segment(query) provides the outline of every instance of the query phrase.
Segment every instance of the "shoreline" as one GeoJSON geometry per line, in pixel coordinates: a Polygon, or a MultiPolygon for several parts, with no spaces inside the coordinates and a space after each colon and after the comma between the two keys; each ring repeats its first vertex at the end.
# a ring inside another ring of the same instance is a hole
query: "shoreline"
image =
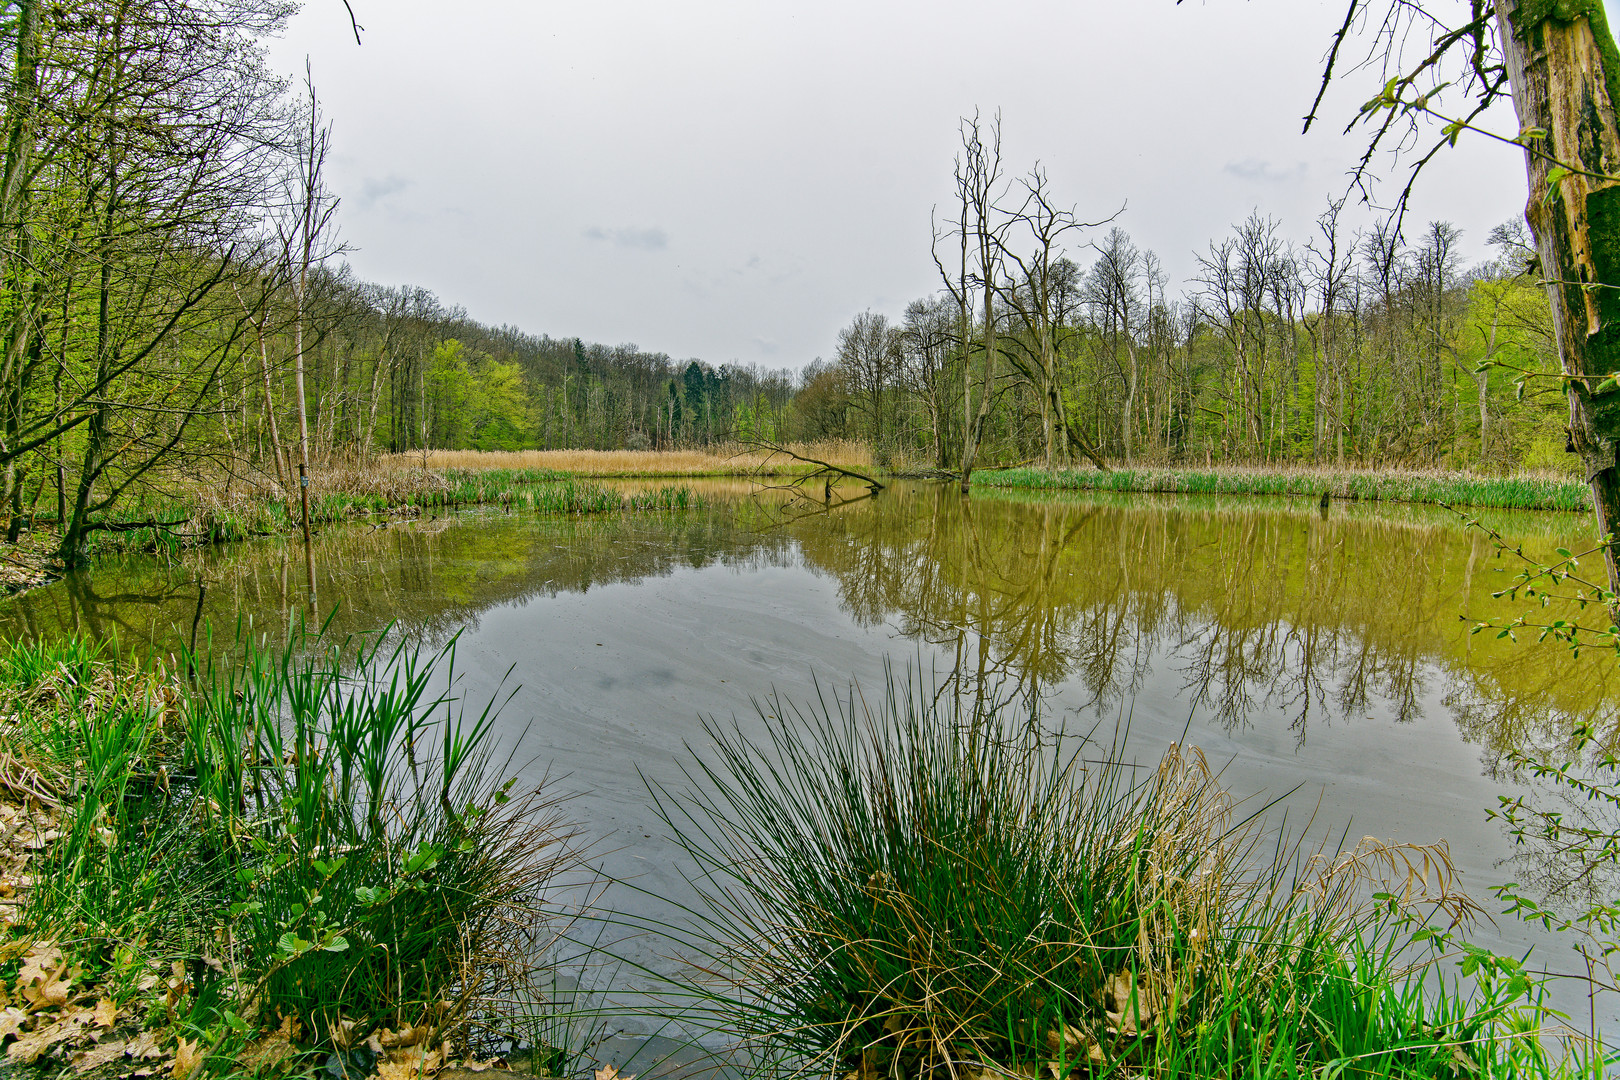
{"type": "Polygon", "coordinates": [[[1036,490],[1058,490],[1153,494],[1217,494],[1302,497],[1331,501],[1398,502],[1461,507],[1591,513],[1591,492],[1579,481],[1532,475],[1498,477],[1459,473],[1374,471],[1306,468],[1263,469],[1235,467],[1188,469],[1149,467],[1109,471],[1023,468],[975,471],[974,481],[987,487],[1036,490]]]}
{"type": "MultiPolygon", "coordinates": [[[[711,478],[792,475],[808,467],[785,461],[763,472],[757,453],[748,461],[711,454],[681,453],[683,468],[646,468],[652,453],[593,451],[440,454],[447,464],[437,469],[412,462],[404,467],[340,468],[324,471],[328,490],[317,490],[309,508],[312,527],[377,518],[408,518],[481,506],[506,506],[547,516],[686,509],[701,499],[676,482],[652,492],[626,495],[605,485],[606,480],[678,481],[711,478]],[[536,463],[543,460],[580,464],[583,457],[594,463],[590,473],[566,473],[536,463]],[[621,469],[633,457],[641,470],[621,469]]],[[[973,483],[994,490],[1255,496],[1590,514],[1590,492],[1580,482],[1547,476],[1488,477],[1465,473],[1411,472],[1301,468],[1260,469],[1233,466],[1204,469],[1148,468],[1098,470],[979,469],[973,483]]],[[[238,494],[199,491],[189,498],[136,503],[118,509],[93,536],[89,562],[108,555],[164,552],[298,532],[298,504],[268,479],[238,494]]],[[[58,580],[65,569],[57,553],[57,524],[45,521],[23,532],[18,542],[0,551],[0,590],[10,597],[58,580]]],[[[877,472],[885,478],[950,483],[954,473],[902,466],[877,472]]]]}

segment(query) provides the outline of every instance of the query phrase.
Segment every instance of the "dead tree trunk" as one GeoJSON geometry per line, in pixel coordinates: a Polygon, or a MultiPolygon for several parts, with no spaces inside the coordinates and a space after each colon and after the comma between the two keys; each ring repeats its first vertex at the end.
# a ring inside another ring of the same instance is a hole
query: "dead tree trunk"
{"type": "Polygon", "coordinates": [[[1517,116],[1526,141],[1530,196],[1526,217],[1535,236],[1549,297],[1570,410],[1569,435],[1592,491],[1599,536],[1609,538],[1606,554],[1609,589],[1620,593],[1620,552],[1612,536],[1620,524],[1620,477],[1616,450],[1620,437],[1620,388],[1599,388],[1604,378],[1620,369],[1620,137],[1616,106],[1620,101],[1620,61],[1599,0],[1555,4],[1544,0],[1496,0],[1495,9],[1517,116]]]}

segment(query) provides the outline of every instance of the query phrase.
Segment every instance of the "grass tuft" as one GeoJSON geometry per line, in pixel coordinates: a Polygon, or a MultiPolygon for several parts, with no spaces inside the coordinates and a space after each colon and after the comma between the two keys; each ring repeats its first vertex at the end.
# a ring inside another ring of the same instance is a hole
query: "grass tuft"
{"type": "Polygon", "coordinates": [[[1171,746],[1157,766],[1139,774],[1120,762],[1084,763],[1071,746],[993,708],[965,709],[892,677],[880,702],[854,692],[801,709],[774,697],[760,708],[764,738],[709,724],[715,754],[689,768],[690,791],[654,793],[664,821],[698,865],[706,903],[699,965],[712,980],[700,995],[721,1026],[744,1036],[747,1057],[760,1074],[878,1077],[1337,1076],[1543,1075],[1546,1056],[1520,1024],[1530,983],[1468,997],[1426,965],[1407,967],[1416,914],[1464,920],[1479,909],[1453,889],[1446,850],[1371,843],[1339,855],[1272,844],[1220,785],[1198,752],[1171,746]]]}

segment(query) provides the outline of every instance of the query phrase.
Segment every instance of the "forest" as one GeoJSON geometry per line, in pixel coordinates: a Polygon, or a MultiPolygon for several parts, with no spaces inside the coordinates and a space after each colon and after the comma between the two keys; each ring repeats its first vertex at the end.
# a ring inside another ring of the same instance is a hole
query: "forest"
{"type": "Polygon", "coordinates": [[[0,206],[0,478],[11,542],[35,522],[56,522],[68,562],[115,507],[147,494],[202,484],[292,490],[295,474],[330,462],[433,449],[665,449],[742,441],[863,440],[885,466],[955,469],[967,436],[982,463],[1256,463],[1502,470],[1571,468],[1558,381],[1526,377],[1558,370],[1546,296],[1529,270],[1530,240],[1516,221],[1494,230],[1487,262],[1467,265],[1459,232],[1446,222],[1354,232],[1340,223],[1344,202],[1332,202],[1306,230],[1256,211],[1199,250],[1194,280],[1171,282],[1158,256],[1133,244],[1122,219],[1083,224],[1039,167],[1018,178],[1003,173],[997,121],[964,120],[955,176],[960,204],[934,232],[941,289],[898,312],[860,312],[796,373],[589,342],[561,331],[485,325],[421,288],[361,281],[346,264],[324,168],[333,140],[312,76],[295,85],[267,69],[260,43],[283,27],[294,6],[210,0],[52,5],[26,0],[8,7],[0,44],[7,73],[0,206]]]}

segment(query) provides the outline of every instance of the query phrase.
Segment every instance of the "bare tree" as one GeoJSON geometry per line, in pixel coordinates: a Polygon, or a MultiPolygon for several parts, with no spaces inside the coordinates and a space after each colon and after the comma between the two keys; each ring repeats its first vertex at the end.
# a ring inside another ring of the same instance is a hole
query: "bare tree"
{"type": "Polygon", "coordinates": [[[885,452],[890,436],[885,433],[885,393],[895,384],[902,362],[902,346],[901,329],[890,324],[886,316],[866,311],[856,316],[851,325],[840,331],[838,338],[837,361],[844,374],[845,384],[858,409],[867,415],[873,444],[880,455],[885,452]]]}
{"type": "Polygon", "coordinates": [[[959,478],[961,492],[968,493],[986,421],[994,404],[994,388],[999,354],[997,338],[998,318],[996,298],[1001,272],[1001,238],[1009,224],[997,220],[996,204],[1002,188],[1000,115],[991,123],[986,144],[977,115],[960,123],[963,151],[955,161],[955,182],[959,214],[954,230],[942,235],[936,228],[933,256],[943,282],[958,308],[958,328],[963,358],[963,445],[959,478]],[[978,403],[974,402],[974,371],[968,357],[972,335],[972,318],[977,300],[981,322],[977,344],[980,355],[978,403]],[[940,255],[940,240],[953,234],[958,242],[958,265],[948,271],[940,255]]]}
{"type": "Polygon", "coordinates": [[[1045,171],[1037,163],[1022,183],[1025,195],[1021,206],[1006,214],[1007,226],[1024,226],[1032,249],[1023,255],[1010,240],[1014,229],[1004,226],[992,234],[1010,276],[997,283],[1000,302],[1019,317],[1024,334],[1009,336],[1008,358],[1033,391],[1038,403],[1045,467],[1068,461],[1071,444],[1077,447],[1101,469],[1107,467],[1084,439],[1069,426],[1060,388],[1060,336],[1065,332],[1057,313],[1069,303],[1062,293],[1075,285],[1061,246],[1070,232],[1104,223],[1080,221],[1073,210],[1061,208],[1054,201],[1045,171]]]}
{"type": "Polygon", "coordinates": [[[1141,377],[1136,337],[1143,330],[1144,313],[1140,285],[1145,266],[1143,255],[1121,228],[1112,228],[1100,245],[1095,245],[1099,257],[1090,272],[1086,294],[1098,331],[1096,340],[1108,364],[1118,375],[1123,390],[1119,418],[1119,432],[1124,461],[1128,467],[1133,461],[1133,419],[1141,377]]]}
{"type": "Polygon", "coordinates": [[[310,604],[316,604],[316,586],[309,515],[310,476],[309,429],[305,382],[305,336],[311,269],[340,250],[328,233],[339,201],[327,190],[323,174],[331,146],[331,129],[322,116],[311,70],[306,60],[307,103],[296,142],[293,167],[285,182],[287,213],[278,224],[292,295],[294,393],[299,442],[299,481],[302,526],[310,604]]]}
{"type": "Polygon", "coordinates": [[[1347,424],[1345,416],[1346,341],[1343,329],[1353,261],[1353,250],[1347,250],[1341,239],[1339,219],[1344,203],[1343,198],[1329,201],[1329,206],[1316,220],[1319,236],[1306,246],[1308,260],[1306,272],[1314,288],[1317,308],[1316,319],[1306,322],[1311,335],[1315,361],[1313,397],[1314,410],[1312,440],[1313,462],[1322,460],[1331,429],[1338,464],[1343,465],[1347,424]]]}
{"type": "Polygon", "coordinates": [[[953,358],[959,357],[958,308],[944,297],[913,301],[906,309],[902,329],[902,386],[922,404],[929,425],[930,459],[941,470],[949,467],[952,386],[947,383],[953,370],[953,358]]]}
{"type": "MultiPolygon", "coordinates": [[[[1207,255],[1198,256],[1200,290],[1195,301],[1203,318],[1224,338],[1231,355],[1230,377],[1223,394],[1228,409],[1238,414],[1237,435],[1255,452],[1265,452],[1269,386],[1276,357],[1272,345],[1273,283],[1284,249],[1274,220],[1260,217],[1257,211],[1235,228],[1232,236],[1218,243],[1211,242],[1207,255]]],[[[1223,438],[1233,436],[1230,412],[1225,418],[1223,438]]]]}

